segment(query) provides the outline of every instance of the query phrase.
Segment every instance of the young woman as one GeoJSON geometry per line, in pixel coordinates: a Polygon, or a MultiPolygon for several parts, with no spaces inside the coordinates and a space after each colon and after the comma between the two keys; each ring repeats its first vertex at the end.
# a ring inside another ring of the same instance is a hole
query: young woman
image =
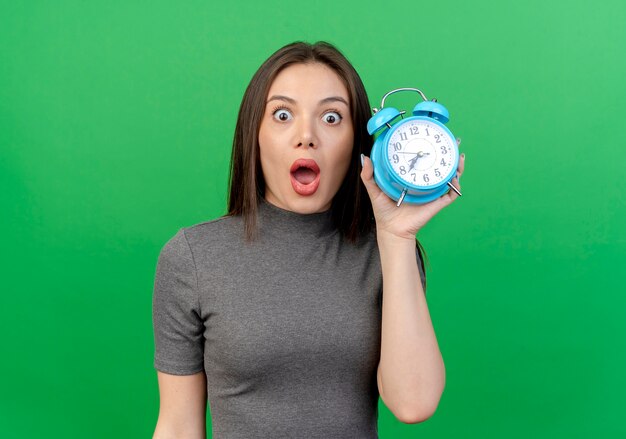
{"type": "MultiPolygon", "coordinates": [[[[375,184],[369,155],[373,141],[365,129],[371,108],[357,72],[337,49],[327,43],[293,43],[278,50],[256,72],[243,97],[234,138],[228,215],[179,230],[164,246],[159,256],[154,288],[153,317],[155,340],[155,358],[160,394],[160,411],[154,437],[205,438],[207,397],[210,404],[213,438],[310,438],[377,437],[377,405],[379,396],[401,422],[422,422],[434,413],[444,388],[445,371],[425,299],[425,278],[420,249],[414,235],[431,217],[458,197],[453,191],[426,205],[396,205],[375,184]]],[[[463,172],[464,156],[457,175],[463,172]]]]}

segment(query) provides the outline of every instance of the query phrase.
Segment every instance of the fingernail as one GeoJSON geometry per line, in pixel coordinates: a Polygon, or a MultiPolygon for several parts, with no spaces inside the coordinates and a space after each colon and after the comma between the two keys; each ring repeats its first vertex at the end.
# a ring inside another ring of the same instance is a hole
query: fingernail
{"type": "Polygon", "coordinates": [[[362,154],[360,156],[361,164],[362,168],[364,165],[364,154],[362,154]]]}
{"type": "Polygon", "coordinates": [[[461,156],[464,160],[465,158],[465,153],[462,153],[461,156]]]}

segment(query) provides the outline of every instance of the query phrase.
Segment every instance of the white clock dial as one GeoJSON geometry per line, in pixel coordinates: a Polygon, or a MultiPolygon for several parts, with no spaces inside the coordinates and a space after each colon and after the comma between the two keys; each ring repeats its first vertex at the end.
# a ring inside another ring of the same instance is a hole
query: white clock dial
{"type": "Polygon", "coordinates": [[[389,138],[387,156],[390,164],[397,175],[409,184],[416,186],[430,186],[442,182],[452,171],[453,167],[457,160],[457,150],[454,139],[442,128],[434,123],[422,119],[414,120],[408,119],[397,126],[389,138]]]}

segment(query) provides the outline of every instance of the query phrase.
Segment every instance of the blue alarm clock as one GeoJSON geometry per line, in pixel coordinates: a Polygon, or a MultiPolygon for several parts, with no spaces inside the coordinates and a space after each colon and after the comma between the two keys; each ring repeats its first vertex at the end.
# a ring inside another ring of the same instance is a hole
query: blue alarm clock
{"type": "Polygon", "coordinates": [[[378,133],[373,146],[370,158],[373,164],[375,182],[385,194],[397,202],[398,207],[404,202],[414,204],[423,204],[434,200],[453,189],[461,197],[460,191],[450,182],[455,177],[459,161],[458,141],[444,124],[449,120],[449,111],[435,99],[430,102],[418,88],[399,88],[386,93],[381,100],[381,109],[373,108],[373,115],[367,123],[367,128],[370,135],[378,133]],[[423,100],[415,106],[410,117],[403,117],[406,112],[390,107],[384,107],[386,97],[401,91],[410,91],[419,93],[423,100]]]}

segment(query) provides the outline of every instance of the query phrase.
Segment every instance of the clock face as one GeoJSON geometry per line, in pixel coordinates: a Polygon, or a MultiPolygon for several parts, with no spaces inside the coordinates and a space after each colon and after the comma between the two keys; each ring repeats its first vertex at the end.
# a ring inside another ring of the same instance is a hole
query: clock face
{"type": "Polygon", "coordinates": [[[415,186],[431,186],[444,181],[450,175],[457,160],[458,153],[455,141],[444,128],[432,122],[422,119],[407,119],[396,126],[389,137],[387,155],[390,165],[398,176],[406,182],[415,186]]]}

